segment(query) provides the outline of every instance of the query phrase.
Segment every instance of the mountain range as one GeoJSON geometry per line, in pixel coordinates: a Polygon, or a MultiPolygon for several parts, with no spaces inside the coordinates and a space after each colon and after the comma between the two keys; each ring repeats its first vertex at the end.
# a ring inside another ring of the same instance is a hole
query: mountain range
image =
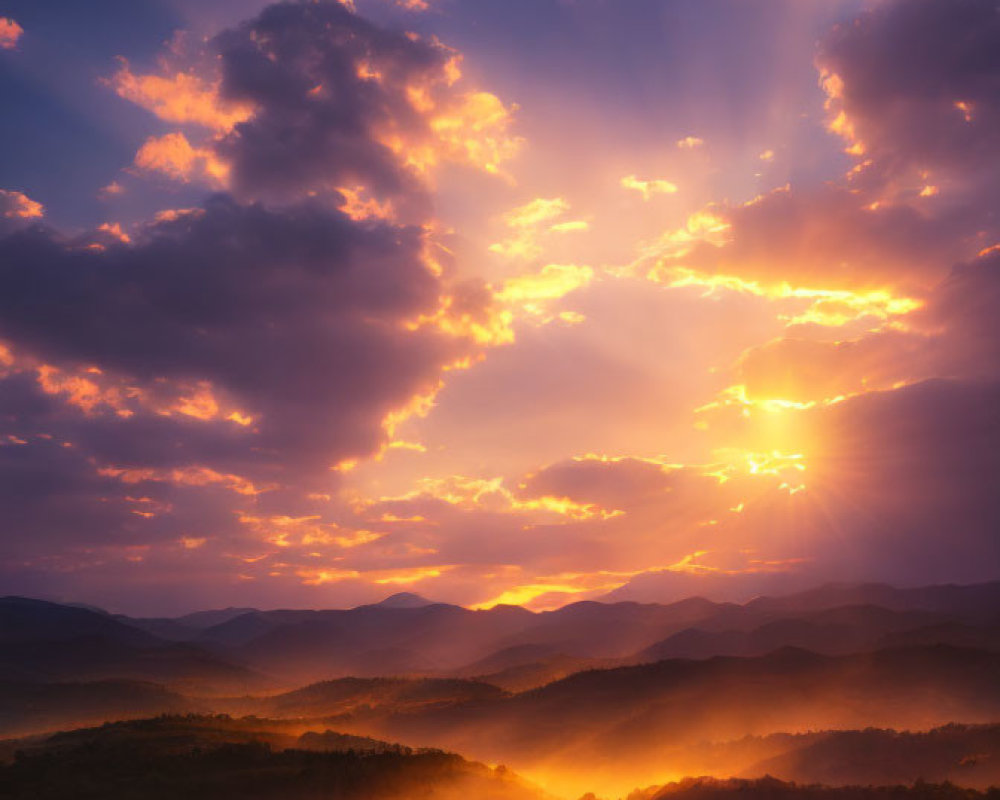
{"type": "Polygon", "coordinates": [[[198,612],[177,618],[133,618],[92,609],[18,597],[0,598],[0,680],[81,680],[124,679],[156,681],[190,693],[211,695],[251,693],[343,677],[402,676],[480,678],[514,692],[535,687],[583,669],[616,667],[676,658],[705,659],[717,656],[755,656],[792,646],[828,656],[898,647],[941,644],[982,650],[1000,650],[1000,582],[968,586],[943,586],[902,589],[876,584],[833,584],[789,596],[757,598],[742,605],[691,598],[670,604],[578,602],[553,611],[535,612],[514,605],[474,611],[401,592],[380,603],[340,610],[264,610],[237,608],[198,612]]]}
{"type": "Polygon", "coordinates": [[[997,779],[997,722],[1000,718],[1000,583],[898,589],[882,585],[830,585],[792,595],[757,598],[741,605],[691,598],[670,604],[581,602],[543,613],[509,605],[476,611],[403,593],[380,603],[340,610],[220,609],[174,618],[133,618],[84,607],[16,597],[0,598],[0,736],[22,736],[161,714],[219,714],[291,725],[296,736],[352,737],[451,750],[490,763],[502,763],[572,794],[596,788],[616,793],[690,774],[756,778],[768,774],[792,781],[827,783],[832,775],[852,774],[872,783],[925,777],[981,787],[997,779]]]}

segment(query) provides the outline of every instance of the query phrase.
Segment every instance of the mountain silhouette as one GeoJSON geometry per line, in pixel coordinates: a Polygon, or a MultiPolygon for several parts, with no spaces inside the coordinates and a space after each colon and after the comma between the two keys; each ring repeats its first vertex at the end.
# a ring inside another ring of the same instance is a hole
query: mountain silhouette
{"type": "Polygon", "coordinates": [[[417,594],[408,592],[400,592],[387,597],[375,605],[385,608],[417,608],[435,604],[435,602],[427,599],[417,594]]]}
{"type": "Polygon", "coordinates": [[[103,613],[77,607],[17,597],[0,598],[0,680],[15,682],[133,680],[163,683],[182,691],[227,693],[263,690],[274,683],[272,679],[191,643],[168,641],[103,613]]]}
{"type": "Polygon", "coordinates": [[[483,678],[513,692],[536,687],[581,670],[681,658],[707,659],[716,656],[760,656],[783,647],[795,647],[831,656],[909,645],[947,644],[986,650],[1000,650],[1000,583],[899,589],[879,584],[833,584],[783,597],[759,597],[744,604],[720,603],[697,597],[668,604],[578,602],[553,611],[533,612],[512,605],[477,611],[431,601],[406,591],[377,603],[344,610],[265,610],[231,608],[195,613],[176,618],[134,618],[22,598],[0,599],[0,641],[12,644],[0,656],[0,677],[11,679],[62,679],[135,678],[188,687],[201,676],[209,693],[255,691],[262,680],[288,688],[334,678],[401,676],[483,678]]]}
{"type": "Polygon", "coordinates": [[[8,646],[31,642],[46,642],[67,641],[86,636],[99,636],[111,641],[136,646],[150,646],[161,642],[158,638],[133,626],[117,620],[101,612],[77,606],[59,604],[35,599],[9,596],[0,598],[0,643],[8,646]]]}

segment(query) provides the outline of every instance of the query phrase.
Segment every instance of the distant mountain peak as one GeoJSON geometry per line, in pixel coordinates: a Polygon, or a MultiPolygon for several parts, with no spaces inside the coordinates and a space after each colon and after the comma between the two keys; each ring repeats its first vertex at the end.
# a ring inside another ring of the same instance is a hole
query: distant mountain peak
{"type": "Polygon", "coordinates": [[[385,608],[417,608],[435,604],[435,602],[427,599],[415,593],[407,592],[400,592],[390,596],[375,605],[385,608]]]}

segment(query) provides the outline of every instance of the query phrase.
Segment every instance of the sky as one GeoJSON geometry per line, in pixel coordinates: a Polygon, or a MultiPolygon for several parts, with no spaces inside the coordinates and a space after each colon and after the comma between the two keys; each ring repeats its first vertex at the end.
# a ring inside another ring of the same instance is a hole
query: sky
{"type": "Polygon", "coordinates": [[[176,614],[213,606],[348,608],[403,590],[478,609],[506,602],[543,610],[586,599],[666,601],[694,594],[732,601],[834,581],[881,581],[903,586],[1000,579],[1000,3],[990,0],[332,0],[272,3],[258,0],[3,0],[0,14],[0,585],[6,593],[90,603],[138,615],[176,614]]]}

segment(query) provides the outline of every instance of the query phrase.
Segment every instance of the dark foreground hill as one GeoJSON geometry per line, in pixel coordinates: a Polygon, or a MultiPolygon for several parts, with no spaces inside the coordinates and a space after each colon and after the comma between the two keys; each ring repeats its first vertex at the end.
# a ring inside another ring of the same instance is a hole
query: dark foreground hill
{"type": "Polygon", "coordinates": [[[178,800],[229,800],[416,800],[543,800],[543,793],[502,768],[493,769],[441,751],[412,751],[404,748],[307,750],[295,748],[278,750],[261,738],[247,738],[247,731],[235,741],[223,741],[232,735],[220,727],[188,726],[173,718],[112,727],[110,735],[100,729],[56,737],[17,754],[13,762],[0,766],[0,797],[11,800],[178,800]]]}
{"type": "Polygon", "coordinates": [[[115,720],[130,719],[164,713],[188,712],[204,708],[195,701],[153,683],[123,680],[89,682],[46,683],[20,682],[0,682],[0,737],[12,737],[115,720]]]}
{"type": "Polygon", "coordinates": [[[985,793],[948,784],[917,783],[911,786],[898,785],[888,786],[853,786],[831,787],[816,785],[800,785],[771,778],[753,780],[700,778],[690,778],[680,782],[629,793],[627,800],[981,800],[1000,798],[1000,790],[993,789],[985,793]]]}
{"type": "MultiPolygon", "coordinates": [[[[300,733],[301,722],[218,716],[173,715],[118,723],[0,744],[0,797],[10,800],[178,800],[230,800],[496,800],[554,800],[504,767],[493,769],[441,751],[417,750],[386,742],[329,731],[300,733]]],[[[805,779],[790,782],[770,775],[747,779],[699,778],[600,795],[607,799],[627,796],[627,800],[1000,800],[1000,791],[942,779],[941,769],[970,767],[969,751],[982,763],[998,757],[1000,726],[949,726],[920,735],[881,730],[831,732],[738,741],[703,749],[701,759],[716,760],[778,749],[789,763],[815,760],[833,769],[828,785],[805,779]],[[906,778],[890,779],[908,759],[906,778]],[[914,777],[923,765],[930,780],[914,777]],[[881,762],[880,773],[869,774],[864,771],[881,762]]],[[[678,752],[665,753],[661,774],[677,767],[678,752]]],[[[686,756],[693,767],[700,763],[694,748],[686,756]]],[[[781,769],[780,758],[769,762],[781,769]]]]}
{"type": "Polygon", "coordinates": [[[297,749],[321,752],[338,751],[412,753],[411,748],[370,738],[340,733],[325,728],[320,720],[304,724],[297,720],[264,719],[257,717],[234,718],[223,714],[188,714],[162,714],[157,716],[106,723],[97,727],[89,727],[0,741],[0,764],[11,764],[19,756],[69,751],[83,747],[130,748],[163,754],[182,754],[197,750],[211,749],[224,744],[264,743],[276,750],[297,749]]]}

